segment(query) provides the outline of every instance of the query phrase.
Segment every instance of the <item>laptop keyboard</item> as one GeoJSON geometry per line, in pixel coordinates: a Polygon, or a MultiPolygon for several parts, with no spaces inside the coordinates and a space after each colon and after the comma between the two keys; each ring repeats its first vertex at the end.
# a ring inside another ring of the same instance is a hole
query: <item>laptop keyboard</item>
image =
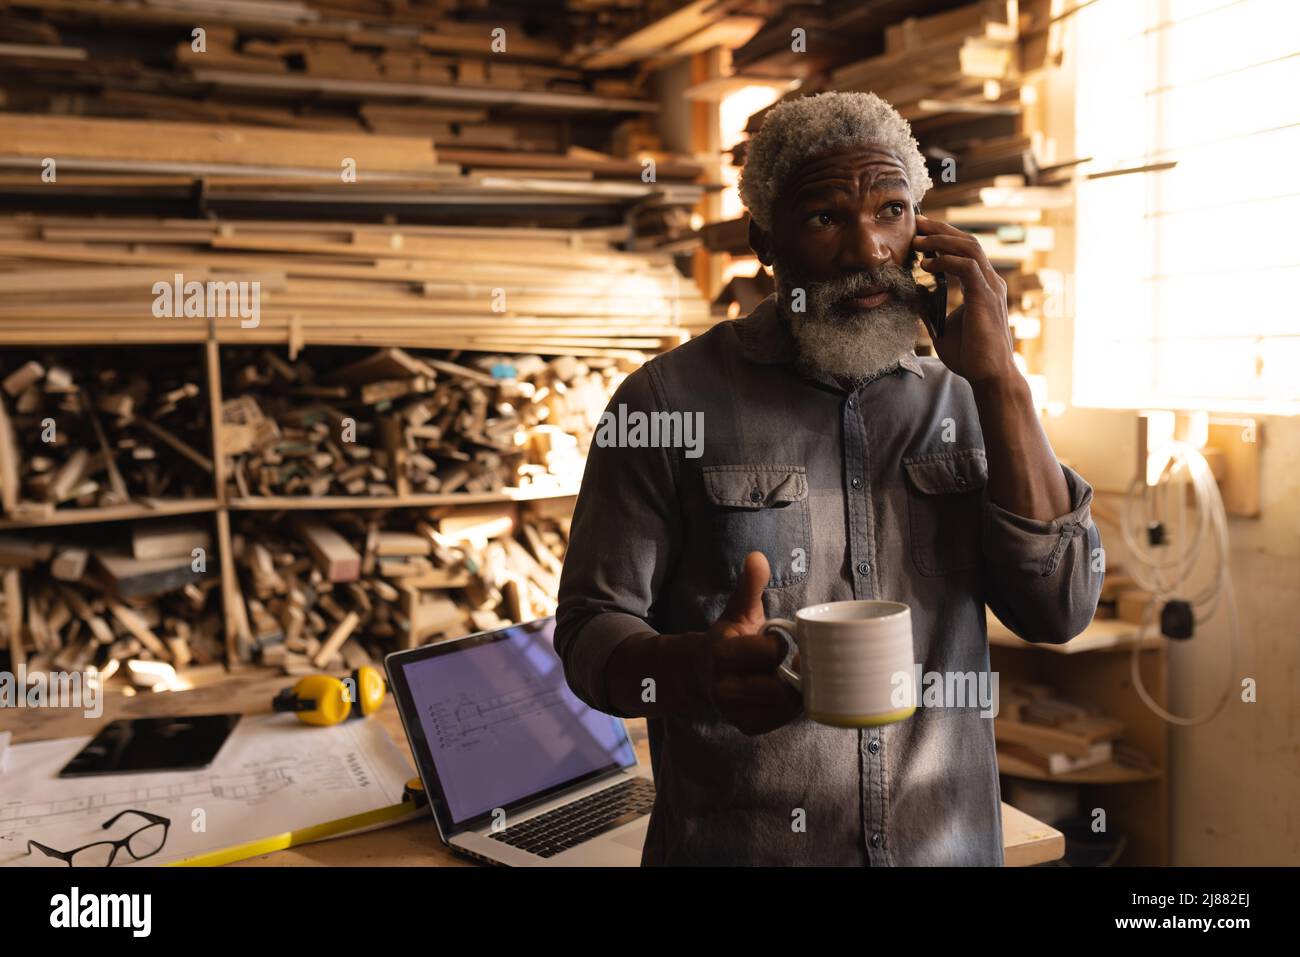
{"type": "Polygon", "coordinates": [[[546,858],[551,857],[608,831],[628,823],[649,812],[654,802],[655,790],[652,781],[638,777],[597,792],[579,800],[488,836],[510,846],[546,858]]]}

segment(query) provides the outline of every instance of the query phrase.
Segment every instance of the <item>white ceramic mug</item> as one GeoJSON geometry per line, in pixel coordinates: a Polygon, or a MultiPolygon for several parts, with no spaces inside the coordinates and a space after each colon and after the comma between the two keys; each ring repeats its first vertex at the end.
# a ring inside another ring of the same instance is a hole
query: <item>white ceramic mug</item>
{"type": "Polygon", "coordinates": [[[913,640],[909,607],[903,603],[871,600],[851,600],[812,605],[796,612],[795,621],[777,618],[766,621],[761,631],[783,635],[791,651],[780,667],[781,676],[803,695],[806,713],[814,720],[831,726],[859,728],[884,725],[904,720],[915,712],[915,704],[899,709],[892,700],[899,673],[911,680],[913,668],[913,640]],[[796,646],[800,656],[800,673],[790,668],[796,646]]]}

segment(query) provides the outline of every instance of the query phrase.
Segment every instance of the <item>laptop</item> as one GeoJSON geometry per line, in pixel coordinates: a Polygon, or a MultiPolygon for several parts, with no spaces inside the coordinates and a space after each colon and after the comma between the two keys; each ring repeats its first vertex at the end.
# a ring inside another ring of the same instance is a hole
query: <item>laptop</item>
{"type": "Polygon", "coordinates": [[[651,777],[639,764],[623,720],[589,708],[570,691],[553,646],[554,617],[390,654],[384,659],[387,675],[442,840],[457,852],[492,863],[509,866],[639,866],[654,797],[651,777]]]}

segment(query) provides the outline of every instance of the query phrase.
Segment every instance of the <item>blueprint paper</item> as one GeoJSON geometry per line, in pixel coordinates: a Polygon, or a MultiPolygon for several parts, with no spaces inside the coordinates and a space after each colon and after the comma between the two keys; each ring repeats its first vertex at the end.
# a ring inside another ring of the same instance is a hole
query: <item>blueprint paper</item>
{"type": "MultiPolygon", "coordinates": [[[[332,727],[309,727],[287,714],[243,716],[210,767],[201,771],[156,772],[58,779],[58,771],[91,740],[90,736],[12,745],[8,749],[8,769],[0,783],[0,866],[68,866],[37,851],[26,855],[27,840],[34,840],[59,850],[69,850],[88,843],[125,836],[148,822],[137,815],[127,815],[106,831],[100,825],[128,807],[150,811],[172,819],[163,850],[138,865],[158,865],[401,803],[405,782],[415,775],[406,757],[376,720],[349,721],[332,727]]],[[[113,867],[137,864],[122,848],[113,867]]]]}

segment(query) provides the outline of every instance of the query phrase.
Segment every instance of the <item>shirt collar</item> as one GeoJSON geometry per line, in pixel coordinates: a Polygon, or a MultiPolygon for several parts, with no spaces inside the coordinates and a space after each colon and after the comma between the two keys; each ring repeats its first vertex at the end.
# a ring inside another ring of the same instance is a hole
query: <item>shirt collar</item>
{"type": "MultiPolygon", "coordinates": [[[[797,344],[777,309],[777,297],[774,292],[758,304],[752,312],[738,323],[737,328],[742,345],[742,353],[748,360],[763,364],[793,364],[798,355],[797,344]]],[[[915,354],[909,352],[900,359],[900,367],[914,374],[920,378],[924,377],[923,367],[915,354]]]]}

